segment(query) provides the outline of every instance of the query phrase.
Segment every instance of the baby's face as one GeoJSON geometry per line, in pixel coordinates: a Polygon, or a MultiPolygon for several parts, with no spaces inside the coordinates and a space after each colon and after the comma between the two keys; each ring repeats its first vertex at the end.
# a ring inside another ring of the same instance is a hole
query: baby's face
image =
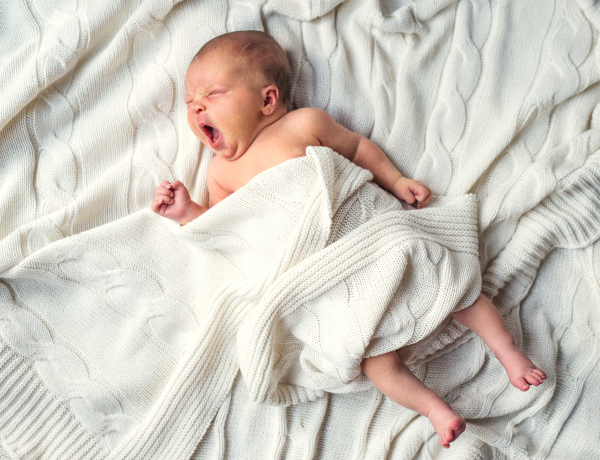
{"type": "Polygon", "coordinates": [[[185,100],[188,110],[187,117],[189,125],[196,137],[216,154],[228,160],[235,160],[243,154],[257,135],[257,128],[263,106],[260,88],[247,82],[240,74],[239,67],[233,64],[230,57],[224,53],[209,53],[191,64],[187,71],[185,100]]]}

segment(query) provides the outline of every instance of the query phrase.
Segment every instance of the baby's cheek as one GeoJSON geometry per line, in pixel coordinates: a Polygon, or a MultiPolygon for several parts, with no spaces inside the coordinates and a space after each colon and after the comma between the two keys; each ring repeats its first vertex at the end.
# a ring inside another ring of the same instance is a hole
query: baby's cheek
{"type": "Polygon", "coordinates": [[[192,131],[194,131],[194,127],[193,118],[190,111],[188,109],[187,116],[187,121],[189,126],[192,131]]]}
{"type": "Polygon", "coordinates": [[[188,111],[187,116],[188,125],[193,133],[197,138],[201,139],[200,134],[202,134],[196,124],[193,115],[190,111],[188,111]]]}

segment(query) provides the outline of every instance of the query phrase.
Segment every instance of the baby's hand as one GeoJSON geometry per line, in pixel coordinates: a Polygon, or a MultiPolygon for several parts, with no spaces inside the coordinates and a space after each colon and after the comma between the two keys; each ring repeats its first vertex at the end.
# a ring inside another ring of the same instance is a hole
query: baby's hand
{"type": "Polygon", "coordinates": [[[414,206],[418,209],[425,207],[430,201],[432,197],[431,190],[417,180],[401,177],[394,185],[393,190],[392,190],[395,196],[414,206]]]}
{"type": "Polygon", "coordinates": [[[151,206],[152,211],[162,216],[178,222],[183,225],[189,221],[190,208],[198,205],[190,199],[190,195],[187,189],[181,182],[177,180],[171,184],[167,181],[162,181],[159,187],[157,187],[155,196],[151,206]]]}

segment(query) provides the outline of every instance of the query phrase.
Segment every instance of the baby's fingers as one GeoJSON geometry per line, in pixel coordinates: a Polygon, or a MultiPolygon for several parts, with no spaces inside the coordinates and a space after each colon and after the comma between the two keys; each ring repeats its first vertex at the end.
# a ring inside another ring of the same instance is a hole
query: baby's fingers
{"type": "Polygon", "coordinates": [[[430,201],[432,197],[431,191],[424,185],[420,184],[421,185],[417,186],[414,194],[417,201],[416,205],[421,208],[427,205],[430,201]]]}
{"type": "Polygon", "coordinates": [[[160,200],[154,199],[151,204],[150,207],[153,212],[158,213],[159,213],[159,208],[161,204],[160,200]]]}
{"type": "Polygon", "coordinates": [[[169,205],[174,204],[174,200],[171,198],[164,195],[157,195],[151,205],[151,210],[156,213],[163,215],[166,209],[169,205]]]}
{"type": "Polygon", "coordinates": [[[161,204],[164,203],[168,205],[171,205],[175,203],[174,199],[170,197],[163,195],[159,195],[155,198],[155,202],[158,201],[160,205],[161,204]]]}
{"type": "Polygon", "coordinates": [[[164,186],[159,186],[156,190],[156,196],[154,197],[163,196],[172,197],[174,196],[174,192],[163,187],[164,186]]]}
{"type": "Polygon", "coordinates": [[[185,189],[185,187],[183,183],[181,181],[177,180],[171,184],[172,189],[175,190],[182,188],[185,189]]]}

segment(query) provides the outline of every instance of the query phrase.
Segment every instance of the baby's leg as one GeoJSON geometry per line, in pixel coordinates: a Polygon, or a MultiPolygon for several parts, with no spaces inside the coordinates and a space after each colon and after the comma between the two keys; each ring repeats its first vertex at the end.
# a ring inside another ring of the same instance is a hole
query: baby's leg
{"type": "Polygon", "coordinates": [[[460,311],[451,313],[456,320],[473,331],[482,338],[506,370],[511,384],[522,391],[528,390],[530,384],[537,386],[543,382],[546,376],[541,370],[537,368],[527,356],[515,345],[513,337],[499,311],[485,295],[481,294],[474,304],[460,311]]]}
{"type": "Polygon", "coordinates": [[[413,374],[394,351],[381,355],[364,359],[361,365],[364,372],[367,376],[377,387],[384,394],[397,403],[420,414],[428,417],[440,439],[440,444],[446,448],[465,430],[466,426],[464,419],[453,411],[449,404],[445,403],[434,391],[430,389],[413,374]]]}

